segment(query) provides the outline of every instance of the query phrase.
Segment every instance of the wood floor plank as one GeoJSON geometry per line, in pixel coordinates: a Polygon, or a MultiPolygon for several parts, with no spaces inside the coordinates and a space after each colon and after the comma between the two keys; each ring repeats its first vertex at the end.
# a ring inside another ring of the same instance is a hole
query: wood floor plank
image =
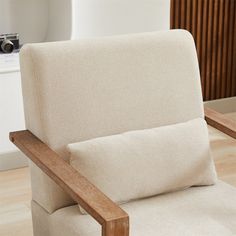
{"type": "Polygon", "coordinates": [[[32,226],[30,204],[31,198],[30,177],[28,168],[22,168],[18,169],[0,172],[0,236],[33,236],[33,231],[32,226]]]}

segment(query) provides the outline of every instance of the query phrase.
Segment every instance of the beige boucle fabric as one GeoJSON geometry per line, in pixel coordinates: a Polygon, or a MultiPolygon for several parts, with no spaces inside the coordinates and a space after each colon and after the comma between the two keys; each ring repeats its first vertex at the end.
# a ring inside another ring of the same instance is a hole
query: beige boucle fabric
{"type": "MultiPolygon", "coordinates": [[[[236,235],[236,189],[226,183],[219,181],[215,186],[193,187],[180,191],[161,195],[154,197],[128,203],[121,206],[130,216],[130,236],[232,236],[236,235]]],[[[35,203],[33,203],[32,208],[34,212],[35,231],[39,233],[34,236],[97,236],[101,235],[101,228],[95,220],[88,215],[81,215],[76,205],[64,208],[57,211],[51,215],[47,214],[44,210],[35,203]]]]}
{"type": "MultiPolygon", "coordinates": [[[[132,130],[137,130],[150,128],[187,121],[199,117],[203,117],[203,108],[198,64],[194,42],[192,37],[188,32],[180,30],[157,32],[92,39],[87,39],[62,42],[35,44],[26,45],[21,49],[20,58],[24,104],[26,123],[26,128],[66,159],[69,157],[66,148],[67,144],[86,140],[98,137],[116,134],[132,130]]],[[[32,163],[32,189],[33,199],[50,212],[67,205],[73,204],[72,200],[51,180],[32,163]]]]}
{"type": "Polygon", "coordinates": [[[210,154],[210,150],[207,125],[204,119],[198,118],[187,122],[150,129],[126,132],[122,134],[98,138],[68,145],[68,149],[71,153],[70,164],[115,202],[120,203],[127,202],[131,200],[148,197],[163,193],[200,185],[213,185],[216,181],[216,174],[213,161],[210,154]]]}

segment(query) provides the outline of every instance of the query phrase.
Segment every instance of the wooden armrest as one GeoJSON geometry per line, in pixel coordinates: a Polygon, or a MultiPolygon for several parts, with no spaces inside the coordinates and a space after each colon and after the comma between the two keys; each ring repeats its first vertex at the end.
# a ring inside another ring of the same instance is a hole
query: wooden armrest
{"type": "Polygon", "coordinates": [[[41,141],[29,131],[23,131],[11,132],[9,136],[11,141],[25,154],[41,169],[50,177],[78,203],[97,221],[102,225],[102,236],[129,236],[129,219],[128,214],[106,196],[83,176],[79,173],[45,144],[41,141]]]}
{"type": "Polygon", "coordinates": [[[236,139],[236,121],[233,120],[227,117],[223,114],[216,111],[212,109],[206,107],[204,108],[205,114],[205,119],[209,125],[232,137],[236,139]]]}

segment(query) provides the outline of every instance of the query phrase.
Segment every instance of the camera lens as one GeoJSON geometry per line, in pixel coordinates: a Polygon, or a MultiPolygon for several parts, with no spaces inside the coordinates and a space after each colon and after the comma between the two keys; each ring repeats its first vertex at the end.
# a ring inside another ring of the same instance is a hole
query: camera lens
{"type": "Polygon", "coordinates": [[[10,40],[6,40],[6,38],[2,43],[1,48],[4,53],[11,53],[14,49],[14,45],[10,40]]]}

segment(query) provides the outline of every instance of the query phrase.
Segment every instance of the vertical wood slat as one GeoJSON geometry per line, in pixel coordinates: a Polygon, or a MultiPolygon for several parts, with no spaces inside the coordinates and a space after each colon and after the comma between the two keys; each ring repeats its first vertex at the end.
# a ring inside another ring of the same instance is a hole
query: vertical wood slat
{"type": "MultiPolygon", "coordinates": [[[[234,54],[233,53],[233,34],[232,35],[230,31],[229,33],[228,50],[228,56],[227,60],[229,64],[227,68],[227,74],[226,79],[227,77],[226,86],[226,96],[229,97],[231,93],[231,89],[230,87],[232,76],[233,57],[234,54]]],[[[232,30],[234,26],[235,10],[236,10],[235,5],[235,1],[232,1],[231,5],[229,7],[230,14],[229,15],[229,32],[231,28],[232,30]]]]}
{"type": "Polygon", "coordinates": [[[211,74],[212,76],[212,68],[211,70],[212,62],[212,41],[213,17],[213,12],[214,0],[208,0],[208,15],[207,34],[207,61],[206,66],[205,85],[205,99],[208,100],[210,99],[210,93],[211,91],[210,86],[212,79],[211,74]]]}
{"type": "Polygon", "coordinates": [[[191,32],[195,40],[199,62],[204,100],[209,100],[227,97],[236,96],[236,0],[171,0],[171,28],[178,28],[185,29],[191,32]]]}
{"type": "Polygon", "coordinates": [[[189,31],[191,31],[192,19],[191,20],[192,10],[191,12],[192,6],[192,0],[187,0],[186,11],[186,29],[189,31]]]}
{"type": "Polygon", "coordinates": [[[212,57],[211,76],[210,93],[211,94],[210,99],[213,100],[216,93],[216,87],[217,69],[217,63],[218,55],[217,51],[218,39],[217,35],[219,35],[215,32],[218,32],[219,20],[219,1],[214,1],[213,12],[213,26],[212,45],[212,57]]]}
{"type": "MultiPolygon", "coordinates": [[[[199,2],[197,10],[197,34],[196,39],[197,37],[196,44],[197,52],[199,60],[201,60],[201,45],[202,41],[201,38],[201,34],[199,32],[201,31],[203,23],[202,21],[203,1],[204,0],[199,0],[199,2]]],[[[201,65],[200,66],[201,68],[201,65]]]]}
{"type": "Polygon", "coordinates": [[[233,19],[234,19],[233,26],[233,32],[235,33],[232,33],[232,39],[233,43],[232,50],[233,53],[232,58],[231,77],[231,84],[230,82],[231,88],[231,94],[235,94],[236,88],[236,56],[235,58],[236,52],[236,32],[235,34],[236,30],[236,4],[234,0],[234,6],[231,6],[233,9],[234,14],[233,19]]]}
{"type": "Polygon", "coordinates": [[[217,56],[218,54],[217,61],[217,65],[216,90],[216,98],[220,98],[221,81],[221,77],[222,61],[222,56],[223,50],[222,52],[223,44],[223,32],[224,24],[223,26],[224,8],[224,2],[222,1],[220,1],[219,12],[219,16],[218,35],[217,56]]]}
{"type": "Polygon", "coordinates": [[[231,0],[224,0],[224,19],[223,23],[224,27],[223,35],[225,36],[223,42],[222,64],[221,85],[221,93],[220,97],[224,97],[225,96],[226,84],[227,79],[226,75],[227,65],[228,65],[227,61],[227,57],[228,49],[227,51],[228,43],[227,43],[229,35],[228,34],[228,27],[229,5],[229,1],[231,0]]]}
{"type": "Polygon", "coordinates": [[[201,35],[202,40],[200,43],[200,47],[202,54],[201,60],[199,57],[199,62],[201,69],[200,71],[201,73],[202,88],[203,94],[204,99],[205,99],[206,87],[206,68],[207,62],[206,64],[207,58],[207,36],[208,36],[207,32],[208,12],[208,3],[207,1],[203,1],[203,15],[201,16],[203,20],[203,25],[201,35]]]}

